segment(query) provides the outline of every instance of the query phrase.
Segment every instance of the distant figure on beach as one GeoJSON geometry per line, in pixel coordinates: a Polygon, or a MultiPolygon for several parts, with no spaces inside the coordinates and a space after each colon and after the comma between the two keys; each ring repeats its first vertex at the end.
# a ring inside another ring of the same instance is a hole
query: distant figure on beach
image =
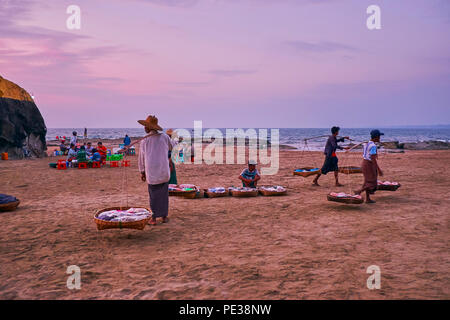
{"type": "Polygon", "coordinates": [[[143,125],[148,136],[140,142],[140,146],[138,162],[138,167],[141,174],[142,181],[147,182],[150,201],[150,205],[153,215],[149,223],[151,225],[157,225],[156,218],[162,218],[163,223],[168,222],[169,198],[169,191],[168,189],[170,177],[170,168],[168,154],[172,147],[172,142],[168,135],[160,131],[164,130],[158,124],[158,119],[154,116],[148,116],[146,120],[138,120],[139,124],[143,125]]]}
{"type": "Polygon", "coordinates": [[[313,181],[313,186],[319,186],[318,180],[322,174],[326,175],[329,172],[334,172],[335,180],[335,186],[343,186],[339,183],[338,176],[338,159],[336,153],[337,148],[341,150],[346,149],[338,145],[338,142],[344,142],[345,139],[349,139],[349,136],[338,139],[337,136],[339,135],[340,127],[335,126],[330,129],[332,134],[328,139],[325,148],[324,152],[325,156],[325,160],[322,169],[321,167],[321,172],[317,175],[313,181]]]}
{"type": "Polygon", "coordinates": [[[70,142],[71,146],[72,144],[76,146],[78,141],[77,132],[75,131],[73,131],[73,134],[70,140],[70,142]]]}
{"type": "MultiPolygon", "coordinates": [[[[169,150],[168,155],[170,171],[170,177],[169,184],[173,184],[177,185],[178,184],[177,180],[176,171],[175,165],[172,160],[172,150],[169,150]]],[[[170,139],[172,144],[172,149],[177,143],[172,138],[173,133],[173,129],[168,129],[166,132],[170,139]]]]}
{"type": "Polygon", "coordinates": [[[123,142],[125,147],[129,146],[131,144],[131,140],[129,136],[126,134],[124,139],[123,142]]]}
{"type": "Polygon", "coordinates": [[[85,150],[88,156],[92,156],[94,148],[93,149],[92,144],[91,142],[87,142],[87,144],[85,150]]]}
{"type": "Polygon", "coordinates": [[[363,156],[362,169],[364,177],[364,181],[363,186],[358,190],[354,192],[358,195],[365,191],[366,193],[366,203],[374,203],[376,202],[370,199],[370,194],[374,194],[377,188],[378,182],[378,175],[383,176],[383,173],[379,166],[377,161],[378,157],[376,142],[380,142],[381,135],[385,135],[378,130],[372,130],[370,134],[372,139],[364,146],[363,151],[363,156]]]}
{"type": "Polygon", "coordinates": [[[97,152],[99,152],[101,156],[102,160],[105,160],[107,155],[107,148],[104,146],[103,145],[101,141],[100,140],[97,144],[97,152]]]}
{"type": "Polygon", "coordinates": [[[256,188],[258,182],[261,178],[259,173],[256,167],[257,162],[253,160],[249,160],[248,164],[248,168],[244,169],[241,173],[239,177],[243,184],[243,187],[256,188]]]}
{"type": "Polygon", "coordinates": [[[87,139],[87,128],[84,128],[84,139],[87,139]]]}

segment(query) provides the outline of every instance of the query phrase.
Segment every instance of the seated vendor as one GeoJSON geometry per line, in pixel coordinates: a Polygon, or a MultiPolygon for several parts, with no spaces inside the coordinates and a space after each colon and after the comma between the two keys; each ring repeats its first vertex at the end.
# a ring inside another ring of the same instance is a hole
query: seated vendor
{"type": "Polygon", "coordinates": [[[107,153],[107,148],[104,146],[103,146],[102,142],[98,142],[97,147],[97,151],[101,156],[102,160],[106,159],[107,153]]]}
{"type": "Polygon", "coordinates": [[[71,144],[68,153],[67,157],[67,161],[71,162],[73,160],[77,158],[77,152],[75,148],[77,147],[73,144],[71,144]]]}
{"type": "Polygon", "coordinates": [[[94,147],[93,149],[91,142],[88,142],[86,146],[85,150],[88,156],[92,156],[93,152],[94,147]]]}
{"type": "Polygon", "coordinates": [[[244,169],[239,177],[239,178],[243,183],[243,187],[257,188],[257,183],[261,178],[257,169],[256,168],[256,161],[252,160],[251,159],[248,163],[248,168],[244,169]]]}
{"type": "Polygon", "coordinates": [[[92,156],[89,158],[94,162],[100,162],[101,160],[101,156],[99,152],[94,148],[92,151],[92,156]]]}
{"type": "Polygon", "coordinates": [[[77,160],[79,163],[82,162],[87,162],[87,154],[85,150],[85,147],[83,146],[82,145],[80,149],[77,153],[77,160]]]}

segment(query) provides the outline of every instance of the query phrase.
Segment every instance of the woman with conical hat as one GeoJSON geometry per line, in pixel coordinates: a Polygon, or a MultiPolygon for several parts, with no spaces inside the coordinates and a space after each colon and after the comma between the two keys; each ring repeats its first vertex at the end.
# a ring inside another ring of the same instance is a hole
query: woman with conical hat
{"type": "Polygon", "coordinates": [[[170,176],[170,172],[168,154],[172,147],[172,142],[168,135],[162,132],[163,129],[158,125],[158,119],[154,116],[148,116],[146,120],[138,120],[139,124],[143,125],[148,136],[141,141],[139,151],[138,166],[141,176],[142,181],[147,182],[150,201],[150,205],[153,215],[149,223],[156,226],[157,222],[156,219],[161,217],[163,223],[168,222],[169,194],[168,188],[170,176]]]}

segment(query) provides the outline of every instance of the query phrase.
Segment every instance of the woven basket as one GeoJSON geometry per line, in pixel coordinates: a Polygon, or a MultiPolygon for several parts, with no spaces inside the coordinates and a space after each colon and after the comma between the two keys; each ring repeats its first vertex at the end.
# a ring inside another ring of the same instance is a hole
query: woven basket
{"type": "MultiPolygon", "coordinates": [[[[319,170],[311,172],[309,171],[302,172],[298,172],[294,171],[293,174],[294,175],[302,176],[303,177],[308,177],[310,176],[319,174],[321,172],[320,168],[319,170]]],[[[298,169],[304,170],[308,170],[315,169],[315,167],[303,167],[298,169]]]]}
{"type": "Polygon", "coordinates": [[[398,191],[396,190],[402,186],[399,184],[397,185],[379,185],[377,186],[377,190],[386,191],[398,191]]]}
{"type": "Polygon", "coordinates": [[[195,187],[196,190],[187,191],[177,190],[169,190],[169,196],[178,196],[186,198],[191,199],[195,198],[199,189],[198,187],[195,187]]]}
{"type": "Polygon", "coordinates": [[[327,200],[330,201],[338,202],[348,204],[361,204],[365,201],[362,198],[358,199],[359,198],[347,197],[338,197],[328,194],[327,196],[327,200]]]}
{"type": "MultiPolygon", "coordinates": [[[[97,218],[99,214],[106,211],[115,210],[127,210],[132,207],[110,207],[98,210],[97,210],[94,216],[94,221],[96,224],[98,230],[113,229],[117,229],[115,228],[122,229],[127,228],[132,229],[143,230],[151,218],[151,214],[148,218],[137,221],[127,222],[122,222],[108,221],[102,220],[97,218]]],[[[147,210],[151,213],[151,209],[145,208],[147,210]]]]}
{"type": "Polygon", "coordinates": [[[183,196],[181,195],[185,192],[183,191],[173,191],[169,190],[169,196],[183,196]]]}
{"type": "Polygon", "coordinates": [[[191,191],[184,191],[179,195],[182,197],[186,199],[193,199],[197,198],[197,194],[200,192],[198,190],[195,190],[191,191]]]}
{"type": "Polygon", "coordinates": [[[274,191],[270,191],[262,189],[262,187],[259,187],[258,189],[259,193],[263,196],[280,196],[285,195],[287,194],[287,190],[285,190],[281,192],[274,191]]]}
{"type": "Polygon", "coordinates": [[[358,174],[362,173],[362,169],[359,167],[346,166],[344,167],[339,167],[338,171],[341,173],[346,174],[358,174]]]}
{"type": "Polygon", "coordinates": [[[258,196],[258,190],[250,191],[242,191],[232,190],[231,193],[232,196],[235,197],[254,197],[258,196]]]}
{"type": "Polygon", "coordinates": [[[11,211],[15,210],[20,203],[20,202],[18,199],[17,201],[11,202],[4,204],[0,204],[0,211],[4,212],[7,211],[11,211]]]}
{"type": "Polygon", "coordinates": [[[206,190],[205,189],[205,194],[208,198],[212,198],[225,197],[229,196],[229,193],[226,189],[225,192],[221,193],[210,192],[206,190]]]}

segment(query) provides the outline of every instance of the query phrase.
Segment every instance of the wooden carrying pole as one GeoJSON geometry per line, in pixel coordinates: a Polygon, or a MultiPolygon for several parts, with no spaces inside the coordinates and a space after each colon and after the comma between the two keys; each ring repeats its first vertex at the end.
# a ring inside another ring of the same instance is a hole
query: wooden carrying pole
{"type": "Polygon", "coordinates": [[[122,153],[126,151],[134,145],[148,137],[155,135],[155,133],[151,133],[131,143],[130,145],[126,146],[122,149],[117,152],[122,153]]]}
{"type": "MultiPolygon", "coordinates": [[[[305,142],[309,140],[316,139],[320,138],[329,137],[329,135],[324,135],[320,136],[316,136],[307,138],[304,139],[305,142]]],[[[346,139],[346,140],[353,141],[355,140],[348,138],[350,139],[346,139]]]]}
{"type": "Polygon", "coordinates": [[[348,152],[365,143],[368,143],[368,141],[364,141],[362,142],[361,142],[357,144],[345,151],[346,152],[348,152]]]}

